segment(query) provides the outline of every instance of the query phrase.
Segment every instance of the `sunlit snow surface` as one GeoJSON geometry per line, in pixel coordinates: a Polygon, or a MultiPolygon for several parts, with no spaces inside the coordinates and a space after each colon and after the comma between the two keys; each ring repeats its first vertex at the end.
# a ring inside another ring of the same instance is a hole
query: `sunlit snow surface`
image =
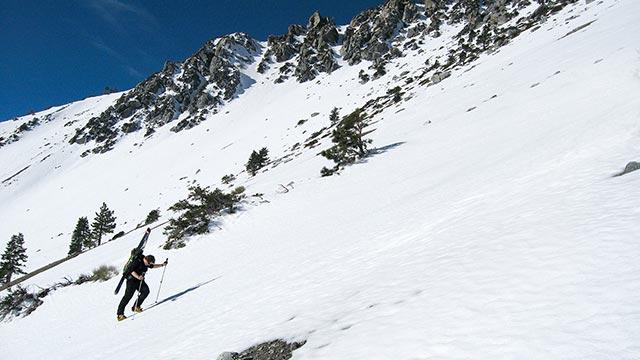
{"type": "MultiPolygon", "coordinates": [[[[288,155],[294,145],[328,124],[329,111],[339,106],[342,116],[399,84],[391,80],[405,71],[420,73],[428,54],[409,53],[387,69],[390,75],[362,86],[357,80],[359,67],[344,67],[311,83],[272,84],[274,79],[263,78],[196,128],[175,134],[163,128],[146,140],[141,133],[124,137],[110,153],[79,157],[89,147],[67,144],[74,130],[114,102],[118,94],[89,99],[35,116],[56,112],[54,120],[24,134],[21,140],[0,149],[0,182],[29,167],[0,186],[0,238],[3,244],[19,231],[25,234],[29,272],[66,255],[74,224],[80,216],[92,217],[104,201],[116,212],[119,232],[132,230],[153,209],[160,208],[165,222],[172,214],[165,209],[187,195],[191,183],[221,188],[220,177],[234,173],[250,195],[262,192],[264,201],[252,196],[242,211],[214,223],[209,235],[192,238],[182,250],[162,251],[165,236],[160,228],[153,230],[146,250],[160,260],[169,258],[161,293],[157,294],[162,270],[151,270],[146,278],[152,290],[147,305],[157,300],[162,303],[133,319],[117,323],[115,313],[120,297],[112,294],[118,279],[64,288],[51,293],[32,315],[0,323],[0,359],[114,359],[118,358],[215,359],[222,351],[240,351],[257,343],[278,338],[308,342],[293,354],[295,359],[640,359],[640,242],[638,235],[640,172],[613,178],[627,163],[640,157],[640,1],[606,0],[572,5],[491,55],[485,55],[436,86],[413,88],[405,100],[374,117],[373,155],[333,177],[320,178],[320,168],[332,165],[317,153],[331,144],[326,137],[320,147],[293,152],[299,155],[252,178],[241,172],[252,150],[268,147],[272,160],[288,155]],[[590,21],[584,29],[564,36],[590,21]]],[[[28,280],[24,285],[35,290],[78,275],[104,264],[120,267],[145,230],[139,229],[28,280]]],[[[9,133],[24,119],[0,123],[0,135],[9,133]]],[[[438,48],[442,38],[424,46],[438,48]]]]}

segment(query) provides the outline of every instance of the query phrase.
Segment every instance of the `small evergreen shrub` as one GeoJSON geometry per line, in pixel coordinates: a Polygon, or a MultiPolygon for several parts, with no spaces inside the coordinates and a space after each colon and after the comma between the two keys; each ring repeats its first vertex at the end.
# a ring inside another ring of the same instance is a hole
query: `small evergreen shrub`
{"type": "Polygon", "coordinates": [[[150,211],[145,220],[144,225],[148,225],[157,221],[160,217],[160,211],[159,209],[155,209],[151,211],[150,211]]]}
{"type": "Polygon", "coordinates": [[[245,187],[238,187],[230,193],[225,193],[221,190],[217,188],[212,191],[207,187],[203,187],[196,185],[189,188],[190,192],[187,199],[180,200],[168,209],[179,214],[177,218],[171,218],[168,225],[164,228],[164,234],[168,236],[163,249],[171,249],[185,247],[184,238],[194,235],[208,233],[210,223],[215,217],[219,216],[224,212],[232,213],[235,212],[236,206],[245,196],[245,187]]]}
{"type": "Polygon", "coordinates": [[[98,281],[103,282],[108,280],[120,274],[119,273],[116,267],[112,265],[106,266],[108,265],[102,265],[99,267],[94,269],[91,277],[92,281],[98,281]]]}
{"type": "Polygon", "coordinates": [[[339,169],[335,168],[336,167],[330,169],[326,167],[323,167],[321,170],[321,176],[324,177],[331,176],[339,169]]]}
{"type": "Polygon", "coordinates": [[[228,185],[229,185],[236,180],[236,176],[232,174],[227,175],[223,176],[221,180],[223,184],[228,185]]]}
{"type": "Polygon", "coordinates": [[[74,281],[66,277],[63,282],[51,286],[47,288],[41,289],[37,292],[30,292],[25,288],[18,285],[9,289],[6,296],[0,298],[0,320],[21,316],[29,316],[39,306],[43,303],[42,298],[46,297],[51,292],[63,287],[74,285],[80,285],[87,282],[106,281],[118,275],[118,271],[115,266],[103,265],[94,269],[92,275],[81,275],[74,281]]]}
{"type": "Polygon", "coordinates": [[[38,294],[28,292],[27,289],[17,285],[13,290],[9,290],[6,296],[0,299],[0,320],[3,320],[8,317],[16,317],[21,315],[26,316],[32,313],[37,307],[44,302],[39,298],[38,294]]]}

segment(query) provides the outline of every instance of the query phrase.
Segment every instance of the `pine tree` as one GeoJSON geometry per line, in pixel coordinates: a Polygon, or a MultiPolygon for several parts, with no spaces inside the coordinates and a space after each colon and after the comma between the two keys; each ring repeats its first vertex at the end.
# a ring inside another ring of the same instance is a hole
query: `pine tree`
{"type": "Polygon", "coordinates": [[[13,275],[22,274],[26,274],[22,269],[27,259],[26,250],[24,246],[24,237],[22,233],[17,234],[19,235],[13,235],[6,247],[5,251],[1,257],[0,268],[0,279],[4,279],[6,283],[10,282],[13,275]]]}
{"type": "Polygon", "coordinates": [[[258,170],[264,167],[269,161],[268,156],[268,148],[264,147],[258,151],[260,152],[253,151],[245,167],[247,171],[253,176],[255,176],[258,170]]]}
{"type": "Polygon", "coordinates": [[[89,225],[88,217],[80,217],[75,228],[73,232],[69,249],[68,255],[73,255],[78,254],[82,252],[83,248],[90,248],[94,246],[89,225]]]}
{"type": "Polygon", "coordinates": [[[160,211],[159,209],[155,209],[151,211],[150,211],[145,220],[144,225],[148,225],[156,221],[160,218],[160,211]]]}
{"type": "Polygon", "coordinates": [[[258,162],[259,154],[254,150],[251,154],[249,159],[246,165],[245,166],[247,172],[253,176],[255,176],[257,171],[259,168],[258,162]]]}
{"type": "Polygon", "coordinates": [[[223,176],[221,180],[223,184],[230,185],[233,181],[237,180],[236,179],[235,175],[231,174],[223,176]]]}
{"type": "Polygon", "coordinates": [[[336,107],[334,107],[330,113],[330,114],[329,118],[332,124],[333,124],[339,121],[339,109],[336,107]]]}
{"type": "Polygon", "coordinates": [[[107,203],[103,203],[93,222],[91,226],[92,230],[93,238],[97,244],[97,246],[100,246],[103,235],[113,233],[115,229],[116,225],[115,221],[116,219],[113,215],[114,211],[109,210],[106,204],[107,203]]]}
{"type": "Polygon", "coordinates": [[[368,149],[367,145],[373,141],[364,137],[375,130],[364,130],[370,125],[366,119],[361,108],[357,110],[343,118],[332,134],[332,141],[335,145],[328,149],[321,152],[321,155],[337,163],[338,167],[355,162],[358,159],[365,157],[368,153],[368,149]]]}
{"type": "Polygon", "coordinates": [[[259,152],[258,154],[260,158],[261,162],[262,167],[263,166],[269,161],[268,156],[268,149],[265,147],[263,147],[259,152]]]}

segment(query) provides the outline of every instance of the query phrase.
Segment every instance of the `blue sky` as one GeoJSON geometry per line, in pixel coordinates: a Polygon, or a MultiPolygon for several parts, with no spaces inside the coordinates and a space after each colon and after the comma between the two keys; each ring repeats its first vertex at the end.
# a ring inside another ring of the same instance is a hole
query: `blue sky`
{"type": "Polygon", "coordinates": [[[210,0],[179,1],[157,0],[3,0],[0,6],[0,121],[23,115],[32,110],[37,111],[103,93],[106,86],[123,90],[131,88],[153,73],[160,70],[166,60],[179,61],[186,59],[209,39],[237,31],[242,31],[259,40],[266,40],[268,35],[286,33],[288,25],[295,23],[306,25],[308,19],[316,9],[324,16],[333,17],[338,25],[345,25],[362,10],[382,4],[384,0],[210,0]]]}

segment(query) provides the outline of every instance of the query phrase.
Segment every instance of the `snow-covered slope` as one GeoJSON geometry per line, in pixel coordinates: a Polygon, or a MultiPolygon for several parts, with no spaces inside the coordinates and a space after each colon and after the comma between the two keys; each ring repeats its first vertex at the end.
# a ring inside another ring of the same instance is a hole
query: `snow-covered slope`
{"type": "MultiPolygon", "coordinates": [[[[56,120],[36,128],[0,152],[0,208],[0,240],[22,231],[29,254],[28,271],[65,256],[77,217],[92,216],[104,200],[116,213],[119,230],[130,231],[154,208],[161,209],[164,221],[172,215],[165,209],[186,195],[190,183],[221,187],[221,176],[233,173],[250,194],[263,193],[265,201],[251,200],[239,213],[221,218],[208,235],[192,238],[184,249],[168,251],[160,249],[165,239],[160,229],[153,230],[147,250],[159,259],[170,258],[158,301],[169,300],[131,320],[117,323],[114,312],[121,297],[112,295],[117,280],[69,287],[52,292],[32,315],[0,324],[1,358],[47,359],[145,357],[168,359],[210,359],[225,351],[237,351],[270,339],[306,340],[293,359],[631,359],[640,358],[640,315],[636,301],[640,295],[640,245],[635,234],[639,209],[634,194],[640,182],[638,173],[612,178],[629,161],[638,159],[640,128],[639,2],[628,0],[607,0],[572,4],[496,52],[452,72],[452,76],[433,86],[406,86],[405,100],[376,114],[372,138],[376,151],[338,176],[320,178],[320,169],[331,164],[317,153],[330,145],[326,137],[317,148],[294,147],[328,124],[329,111],[337,106],[344,115],[405,82],[408,75],[421,73],[427,54],[416,51],[394,61],[386,76],[363,85],[357,81],[360,67],[344,67],[304,84],[257,82],[195,128],[177,133],[161,128],[150,138],[136,132],[122,138],[113,151],[81,157],[84,147],[67,143],[64,124],[84,112],[99,113],[114,102],[118,95],[90,99],[46,112],[56,114],[56,120]],[[292,156],[252,178],[242,171],[251,151],[267,146],[272,160],[292,156]]],[[[67,277],[74,278],[103,264],[120,266],[143,232],[142,228],[29,279],[24,286],[46,286],[67,277]]],[[[161,272],[153,269],[147,276],[153,304],[157,294],[161,272]]],[[[424,45],[436,51],[457,29],[424,45]]],[[[0,123],[0,131],[12,132],[16,124],[0,123]]]]}

